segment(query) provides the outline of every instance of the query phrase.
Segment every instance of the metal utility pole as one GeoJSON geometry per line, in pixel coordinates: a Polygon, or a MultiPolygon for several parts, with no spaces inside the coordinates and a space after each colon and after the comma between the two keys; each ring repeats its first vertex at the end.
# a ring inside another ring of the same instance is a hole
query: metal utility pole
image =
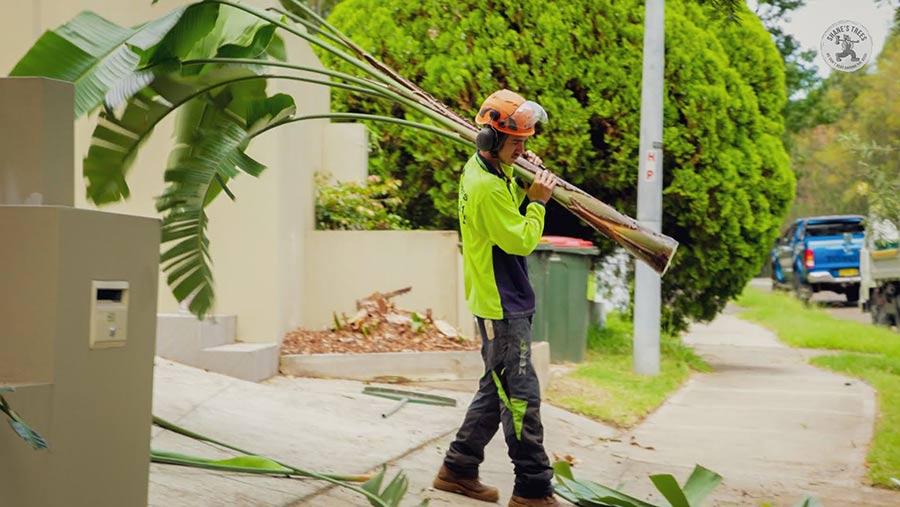
{"type": "MultiPolygon", "coordinates": [[[[653,231],[661,232],[662,208],[662,156],[663,152],[662,135],[664,48],[664,0],[646,0],[641,104],[640,143],[637,220],[653,231]]],[[[634,372],[647,375],[659,375],[660,345],[661,284],[660,277],[653,269],[641,262],[637,262],[635,277],[634,332],[634,372]]]]}

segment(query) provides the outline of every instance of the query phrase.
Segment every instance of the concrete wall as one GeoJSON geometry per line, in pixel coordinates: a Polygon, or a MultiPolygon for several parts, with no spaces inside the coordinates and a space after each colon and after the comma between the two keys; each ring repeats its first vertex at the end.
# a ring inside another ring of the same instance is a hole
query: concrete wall
{"type": "Polygon", "coordinates": [[[387,292],[411,286],[412,292],[394,298],[400,308],[423,312],[430,307],[435,318],[445,320],[459,327],[465,336],[474,337],[472,318],[462,298],[463,288],[461,257],[458,246],[458,234],[454,231],[311,231],[308,237],[305,296],[310,317],[307,324],[315,329],[330,325],[334,311],[353,315],[356,311],[355,301],[375,292],[387,292]]]}
{"type": "Polygon", "coordinates": [[[146,505],[149,467],[152,373],[155,342],[159,221],[62,207],[0,206],[0,287],[0,323],[0,385],[14,385],[17,391],[4,394],[14,409],[49,442],[49,450],[34,451],[3,422],[0,432],[0,486],[3,506],[28,507],[113,507],[146,505]],[[120,347],[91,349],[89,341],[92,280],[128,281],[130,302],[127,317],[127,341],[120,347]]]}

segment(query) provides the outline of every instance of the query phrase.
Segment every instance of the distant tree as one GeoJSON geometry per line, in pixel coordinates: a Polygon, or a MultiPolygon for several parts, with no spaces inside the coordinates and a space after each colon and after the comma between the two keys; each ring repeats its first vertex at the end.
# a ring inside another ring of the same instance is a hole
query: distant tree
{"type": "Polygon", "coordinates": [[[877,217],[891,220],[900,226],[900,146],[900,94],[900,31],[893,30],[877,60],[877,70],[863,78],[863,86],[848,113],[855,125],[855,130],[843,139],[845,146],[849,148],[853,162],[851,166],[856,171],[863,183],[856,186],[859,195],[866,200],[869,212],[877,217]]]}
{"type": "Polygon", "coordinates": [[[791,135],[805,128],[821,123],[817,114],[822,96],[821,88],[823,79],[818,76],[814,60],[818,52],[813,49],[803,49],[800,43],[792,34],[786,33],[780,24],[789,19],[790,13],[806,5],[806,0],[761,0],[756,3],[754,11],[771,35],[784,62],[785,78],[785,85],[788,99],[784,107],[785,130],[783,138],[786,144],[791,145],[791,135]]]}
{"type": "MultiPolygon", "coordinates": [[[[900,92],[900,35],[895,30],[888,39],[873,71],[867,74],[860,72],[850,73],[834,72],[823,82],[818,125],[795,134],[792,151],[792,165],[798,180],[797,195],[789,217],[839,213],[865,213],[876,202],[900,201],[894,191],[896,187],[892,182],[900,176],[896,150],[900,136],[900,111],[896,99],[900,92]]],[[[888,205],[876,205],[877,208],[886,209],[888,205]]]]}
{"type": "MultiPolygon", "coordinates": [[[[409,2],[398,0],[346,0],[334,9],[330,21],[374,54],[444,102],[473,117],[481,100],[496,88],[509,87],[541,103],[549,111],[550,123],[528,144],[564,178],[628,214],[635,212],[642,58],[643,2],[578,0],[566,2],[511,0],[440,2],[409,2]]],[[[785,80],[781,56],[760,21],[741,4],[738,16],[723,16],[711,6],[669,1],[666,18],[664,231],[682,243],[672,268],[663,280],[665,319],[672,327],[683,327],[688,319],[712,319],[758,270],[793,195],[794,181],[782,143],[785,80]]],[[[456,194],[459,171],[468,152],[410,131],[383,126],[376,133],[381,152],[370,161],[374,172],[401,179],[406,218],[419,228],[456,228],[456,194]]],[[[419,119],[392,105],[334,93],[334,107],[338,110],[384,114],[419,119]]],[[[577,229],[559,207],[549,206],[547,233],[577,229]]]]}

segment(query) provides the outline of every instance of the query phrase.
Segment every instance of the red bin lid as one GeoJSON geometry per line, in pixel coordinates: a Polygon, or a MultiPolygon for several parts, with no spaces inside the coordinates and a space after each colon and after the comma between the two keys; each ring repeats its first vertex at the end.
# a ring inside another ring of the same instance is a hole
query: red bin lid
{"type": "Polygon", "coordinates": [[[540,243],[545,243],[556,247],[565,248],[589,248],[594,246],[592,242],[578,238],[561,236],[542,236],[540,243]]]}

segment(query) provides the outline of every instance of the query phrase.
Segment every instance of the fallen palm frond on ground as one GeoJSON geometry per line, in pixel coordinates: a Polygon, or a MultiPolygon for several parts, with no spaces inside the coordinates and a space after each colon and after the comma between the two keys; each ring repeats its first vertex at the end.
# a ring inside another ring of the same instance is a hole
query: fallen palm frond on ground
{"type": "Polygon", "coordinates": [[[478,350],[481,342],[459,336],[457,330],[447,322],[433,318],[430,308],[422,314],[398,308],[391,298],[410,292],[411,288],[406,288],[386,293],[374,293],[356,302],[357,313],[351,316],[334,314],[332,327],[323,330],[295,329],[286,335],[281,346],[282,354],[357,353],[425,351],[478,350]]]}
{"type": "MultiPolygon", "coordinates": [[[[408,480],[404,473],[399,473],[382,489],[385,472],[384,468],[373,476],[332,474],[309,471],[254,453],[191,431],[158,417],[153,416],[153,424],[192,439],[216,445],[243,454],[236,457],[221,460],[204,458],[166,451],[151,450],[151,461],[155,463],[180,466],[226,472],[256,474],[295,479],[308,479],[321,480],[363,495],[374,507],[398,507],[408,488],[408,480]]],[[[418,506],[426,507],[427,500],[418,506]]]]}
{"type": "MultiPolygon", "coordinates": [[[[571,469],[571,464],[567,461],[557,461],[553,466],[558,484],[554,489],[556,494],[570,502],[581,507],[662,507],[630,496],[606,486],[591,481],[574,479],[571,469]]],[[[704,499],[718,486],[722,479],[719,474],[697,465],[683,486],[679,486],[675,478],[670,474],[661,474],[651,475],[650,479],[659,491],[672,507],[699,507],[704,499]]]]}
{"type": "MultiPolygon", "coordinates": [[[[722,482],[722,476],[699,465],[695,467],[683,486],[679,485],[676,479],[670,474],[661,474],[651,475],[650,479],[668,503],[664,504],[655,504],[643,501],[611,488],[591,481],[575,479],[571,471],[572,465],[570,460],[561,460],[553,464],[557,484],[554,489],[556,494],[579,507],[700,507],[705,498],[722,482]]],[[[813,497],[806,497],[792,507],[822,507],[821,503],[813,497]]],[[[767,503],[762,503],[760,507],[775,507],[767,503]]]]}

